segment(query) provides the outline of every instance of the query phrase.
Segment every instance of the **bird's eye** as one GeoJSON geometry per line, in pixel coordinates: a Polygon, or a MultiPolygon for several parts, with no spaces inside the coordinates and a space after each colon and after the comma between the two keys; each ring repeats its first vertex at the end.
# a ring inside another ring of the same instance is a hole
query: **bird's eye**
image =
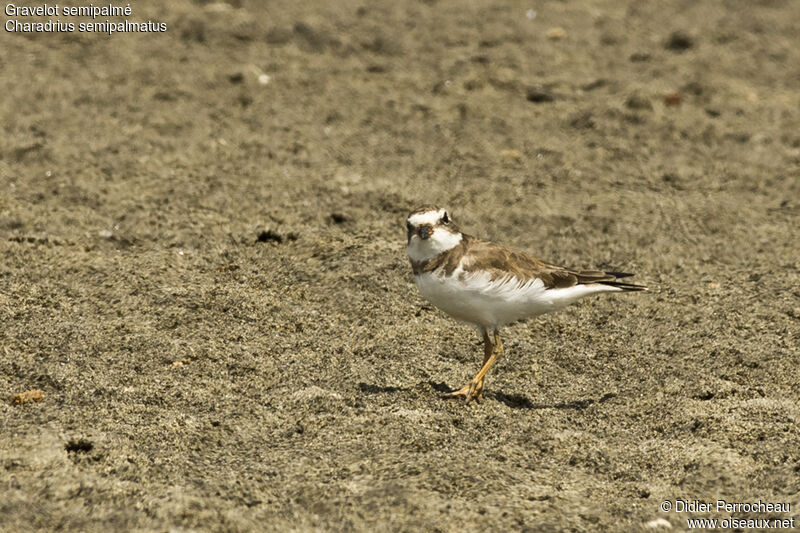
{"type": "Polygon", "coordinates": [[[446,225],[447,224],[449,224],[450,220],[447,212],[445,212],[441,220],[442,223],[446,225]]]}

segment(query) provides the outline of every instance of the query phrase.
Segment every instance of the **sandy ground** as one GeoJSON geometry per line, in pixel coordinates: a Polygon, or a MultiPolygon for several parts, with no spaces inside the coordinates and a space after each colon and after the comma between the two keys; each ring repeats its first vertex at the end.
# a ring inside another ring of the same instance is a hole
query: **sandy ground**
{"type": "Polygon", "coordinates": [[[132,20],[166,22],[168,31],[160,34],[0,33],[0,531],[589,531],[684,530],[690,517],[790,518],[800,505],[800,255],[798,249],[800,218],[800,3],[789,0],[464,2],[455,0],[304,3],[242,1],[230,3],[136,1],[132,20]],[[482,356],[477,336],[420,299],[405,254],[404,218],[409,210],[426,201],[447,206],[465,230],[570,266],[634,271],[653,291],[598,299],[503,330],[507,353],[489,376],[485,401],[469,405],[440,399],[439,392],[464,384],[477,370],[482,356]],[[678,500],[790,503],[790,513],[662,512],[660,503],[678,500]],[[13,395],[38,388],[43,398],[16,404],[13,395]]]}

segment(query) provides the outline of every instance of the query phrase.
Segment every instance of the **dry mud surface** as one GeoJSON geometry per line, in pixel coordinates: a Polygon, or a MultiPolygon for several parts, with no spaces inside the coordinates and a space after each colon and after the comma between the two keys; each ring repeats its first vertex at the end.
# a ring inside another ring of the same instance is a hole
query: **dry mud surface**
{"type": "Polygon", "coordinates": [[[133,19],[167,22],[162,34],[0,33],[0,520],[0,531],[586,531],[685,530],[688,517],[728,518],[728,512],[661,512],[663,500],[790,503],[791,513],[732,513],[743,518],[795,517],[799,496],[800,172],[800,3],[789,0],[502,2],[242,2],[135,2],[133,19]],[[634,271],[652,292],[585,300],[571,309],[505,328],[506,355],[489,375],[485,401],[470,405],[439,399],[440,391],[462,385],[477,371],[482,353],[474,331],[449,319],[419,298],[405,255],[404,217],[409,210],[426,201],[447,205],[465,230],[570,266],[634,271]]]}

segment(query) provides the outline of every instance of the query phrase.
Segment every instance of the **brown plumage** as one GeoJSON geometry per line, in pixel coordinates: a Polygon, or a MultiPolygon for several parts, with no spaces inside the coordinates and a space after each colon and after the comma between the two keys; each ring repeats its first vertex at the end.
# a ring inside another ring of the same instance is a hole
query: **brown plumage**
{"type": "MultiPolygon", "coordinates": [[[[453,248],[428,261],[410,261],[415,275],[436,270],[442,268],[445,275],[451,275],[463,259],[462,267],[465,274],[480,271],[489,272],[491,280],[513,277],[521,284],[538,278],[542,280],[546,288],[566,288],[581,284],[599,284],[613,286],[628,291],[646,291],[646,287],[619,280],[634,274],[591,270],[574,270],[544,262],[522,251],[462,234],[462,241],[453,248]]],[[[459,230],[451,226],[455,232],[459,230]]]]}

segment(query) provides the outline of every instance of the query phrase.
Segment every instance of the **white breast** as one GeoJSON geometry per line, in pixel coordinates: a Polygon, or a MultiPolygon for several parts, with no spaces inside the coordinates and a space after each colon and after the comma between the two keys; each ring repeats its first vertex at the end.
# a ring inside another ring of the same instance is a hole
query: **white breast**
{"type": "Polygon", "coordinates": [[[525,318],[542,314],[556,310],[573,302],[586,295],[621,290],[614,287],[602,285],[581,285],[560,289],[546,289],[541,279],[522,282],[513,276],[491,280],[490,274],[478,272],[465,273],[460,266],[449,276],[445,276],[441,271],[423,273],[415,277],[418,287],[424,298],[457,320],[483,328],[492,329],[525,318]]]}

